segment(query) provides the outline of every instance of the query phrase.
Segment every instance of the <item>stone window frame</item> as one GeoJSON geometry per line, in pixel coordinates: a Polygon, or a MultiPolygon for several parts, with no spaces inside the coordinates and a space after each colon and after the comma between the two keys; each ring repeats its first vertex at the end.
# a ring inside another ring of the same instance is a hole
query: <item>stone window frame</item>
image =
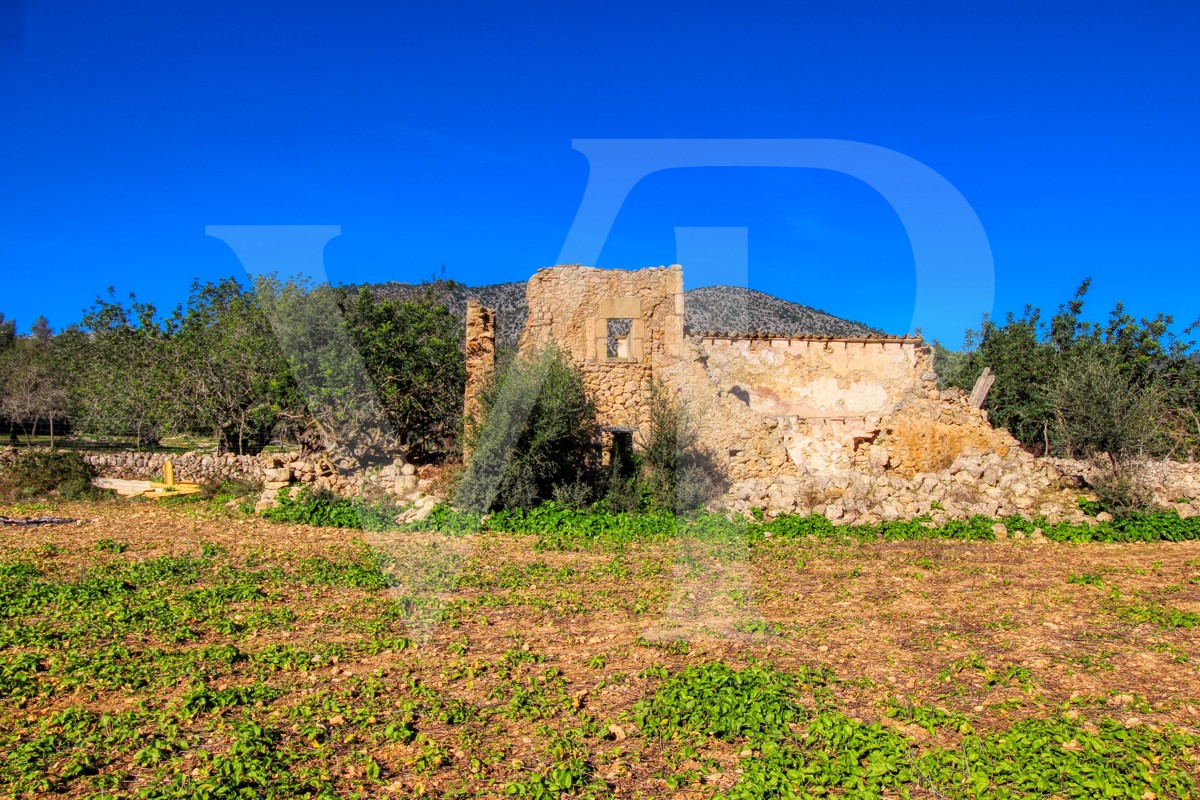
{"type": "Polygon", "coordinates": [[[641,299],[633,295],[624,297],[606,298],[600,302],[597,315],[592,321],[592,341],[588,349],[591,360],[601,363],[641,363],[645,357],[645,325],[641,312],[641,299]],[[608,328],[610,320],[623,320],[630,319],[630,331],[627,338],[627,356],[608,356],[608,328]]]}

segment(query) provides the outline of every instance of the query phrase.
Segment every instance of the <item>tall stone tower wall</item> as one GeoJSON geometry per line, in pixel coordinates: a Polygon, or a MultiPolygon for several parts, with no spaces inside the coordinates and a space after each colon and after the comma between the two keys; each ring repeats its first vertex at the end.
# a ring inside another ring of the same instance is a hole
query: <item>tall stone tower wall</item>
{"type": "Polygon", "coordinates": [[[464,398],[464,412],[469,417],[476,417],[480,409],[480,397],[495,370],[495,344],[496,322],[495,311],[485,307],[477,300],[471,299],[467,301],[466,316],[465,356],[466,378],[464,398]]]}

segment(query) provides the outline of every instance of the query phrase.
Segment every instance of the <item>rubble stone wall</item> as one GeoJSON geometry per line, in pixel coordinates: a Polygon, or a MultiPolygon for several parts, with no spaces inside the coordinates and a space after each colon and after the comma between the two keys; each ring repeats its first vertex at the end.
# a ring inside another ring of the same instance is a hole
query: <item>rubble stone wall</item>
{"type": "MultiPolygon", "coordinates": [[[[403,501],[419,498],[431,492],[436,484],[436,468],[398,462],[348,473],[338,473],[325,460],[311,461],[300,460],[298,452],[254,455],[220,455],[193,453],[178,454],[125,451],[78,451],[86,463],[92,466],[100,477],[140,480],[161,479],[164,461],[172,461],[176,481],[210,484],[235,481],[252,484],[264,491],[264,499],[270,499],[278,489],[294,486],[308,486],[329,491],[340,496],[387,495],[403,501]]],[[[31,448],[0,448],[0,470],[4,470],[31,448]]]]}
{"type": "Polygon", "coordinates": [[[582,368],[584,386],[589,396],[597,401],[599,421],[601,425],[609,425],[638,427],[646,421],[644,415],[649,389],[649,383],[653,374],[651,366],[646,363],[583,363],[582,368]]]}
{"type": "MultiPolygon", "coordinates": [[[[1141,466],[1141,478],[1153,492],[1155,501],[1164,506],[1194,505],[1200,512],[1200,463],[1194,462],[1160,461],[1148,461],[1141,466]]],[[[1089,484],[1096,475],[1097,466],[1089,461],[1053,458],[1046,460],[1061,474],[1089,484]]]]}
{"type": "Polygon", "coordinates": [[[496,319],[494,310],[482,306],[476,299],[468,299],[465,318],[466,324],[465,351],[466,381],[464,400],[464,413],[469,417],[478,413],[480,397],[495,370],[495,349],[496,319]]]}
{"type": "Polygon", "coordinates": [[[79,451],[84,460],[102,477],[141,480],[155,478],[161,479],[164,461],[173,461],[175,480],[206,484],[227,481],[241,481],[258,484],[271,479],[272,460],[254,455],[205,455],[192,453],[176,454],[123,451],[101,452],[79,451]]]}
{"type": "Polygon", "coordinates": [[[553,342],[579,364],[603,425],[636,425],[647,400],[646,393],[650,378],[659,369],[679,360],[683,345],[683,295],[682,268],[675,266],[626,271],[577,266],[559,266],[538,271],[527,284],[528,320],[520,340],[520,349],[527,352],[553,342]],[[609,355],[609,320],[629,320],[628,333],[620,338],[615,355],[609,355]]]}

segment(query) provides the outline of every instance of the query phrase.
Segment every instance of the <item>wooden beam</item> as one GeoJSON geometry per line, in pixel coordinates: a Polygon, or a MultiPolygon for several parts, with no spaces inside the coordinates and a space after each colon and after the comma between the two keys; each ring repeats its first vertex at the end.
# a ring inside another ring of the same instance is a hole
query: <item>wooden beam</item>
{"type": "Polygon", "coordinates": [[[995,376],[991,372],[990,367],[985,367],[984,371],[977,380],[971,393],[969,399],[970,406],[981,409],[995,381],[995,376]]]}

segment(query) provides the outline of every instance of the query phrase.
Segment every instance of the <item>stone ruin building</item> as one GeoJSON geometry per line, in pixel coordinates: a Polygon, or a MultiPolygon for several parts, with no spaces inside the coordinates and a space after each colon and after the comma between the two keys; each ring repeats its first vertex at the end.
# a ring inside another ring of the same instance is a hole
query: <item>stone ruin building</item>
{"type": "MultiPolygon", "coordinates": [[[[1088,463],[1034,458],[957,390],[938,391],[931,350],[919,338],[883,336],[845,337],[792,336],[765,332],[686,330],[681,266],[624,271],[560,265],[537,272],[526,285],[528,317],[517,347],[526,352],[552,341],[578,364],[612,446],[635,447],[646,422],[652,378],[683,400],[698,426],[699,444],[722,474],[728,489],[713,505],[735,512],[822,514],[839,524],[929,516],[934,523],[976,514],[999,518],[1013,514],[1083,521],[1077,501],[1090,472],[1088,463]]],[[[444,476],[436,465],[415,465],[403,461],[343,476],[326,464],[301,460],[297,452],[252,456],[83,451],[82,456],[103,478],[138,479],[162,472],[169,457],[180,481],[246,480],[264,485],[256,509],[274,506],[278,489],[309,484],[344,496],[385,493],[411,506],[398,520],[420,519],[447,496],[444,476]]],[[[471,414],[495,367],[499,323],[496,313],[471,300],[466,311],[466,411],[471,414]]],[[[1146,477],[1158,503],[1186,517],[1200,515],[1200,464],[1165,461],[1146,464],[1146,477]]],[[[0,472],[16,463],[18,450],[0,447],[0,472]]]]}
{"type": "MultiPolygon", "coordinates": [[[[523,353],[552,341],[578,364],[607,432],[634,438],[645,423],[650,381],[656,379],[685,402],[699,429],[699,444],[722,469],[730,488],[720,504],[734,511],[821,513],[844,522],[944,514],[1068,513],[1072,503],[1058,489],[1059,476],[1049,464],[1036,461],[1005,431],[992,428],[984,411],[973,407],[959,391],[938,391],[931,348],[914,336],[814,337],[684,329],[683,269],[677,265],[628,271],[561,265],[538,271],[527,284],[528,318],[518,346],[523,353]]],[[[467,308],[467,410],[476,408],[478,393],[494,369],[496,315],[473,300],[467,308]]]]}

